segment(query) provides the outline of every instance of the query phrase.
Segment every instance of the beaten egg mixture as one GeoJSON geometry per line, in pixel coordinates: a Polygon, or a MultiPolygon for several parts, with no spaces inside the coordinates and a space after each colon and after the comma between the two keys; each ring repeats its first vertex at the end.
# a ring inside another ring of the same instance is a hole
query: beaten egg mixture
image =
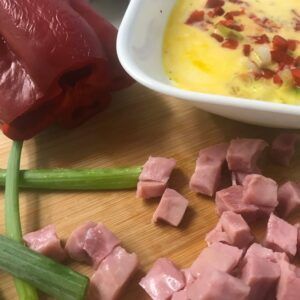
{"type": "Polygon", "coordinates": [[[291,69],[297,76],[298,65],[277,61],[271,58],[270,53],[275,46],[272,42],[275,36],[281,36],[285,41],[293,40],[296,46],[293,51],[287,50],[287,54],[295,59],[300,56],[300,33],[299,29],[300,15],[299,0],[225,0],[221,6],[222,10],[219,15],[213,16],[214,8],[208,8],[207,0],[178,0],[173,10],[166,28],[163,49],[163,61],[168,76],[175,86],[184,89],[206,93],[265,100],[279,103],[300,104],[300,89],[298,79],[291,75],[291,69]],[[236,30],[220,25],[220,21],[226,20],[225,14],[233,11],[243,11],[243,14],[234,17],[234,24],[242,24],[243,28],[236,30]],[[189,21],[195,11],[204,14],[203,20],[189,21]],[[224,41],[234,39],[238,45],[235,49],[223,45],[224,41]],[[268,36],[269,42],[257,42],[258,38],[264,35],[268,36]],[[251,48],[251,54],[243,52],[245,47],[251,48]],[[272,74],[268,76],[263,73],[266,68],[272,74]],[[211,34],[215,34],[222,39],[213,38],[211,34]]]}

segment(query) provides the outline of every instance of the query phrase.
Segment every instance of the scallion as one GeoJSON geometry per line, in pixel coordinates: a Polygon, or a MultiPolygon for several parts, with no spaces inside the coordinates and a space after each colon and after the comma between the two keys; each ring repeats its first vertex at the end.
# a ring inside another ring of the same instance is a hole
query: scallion
{"type": "MultiPolygon", "coordinates": [[[[6,235],[18,243],[22,243],[22,234],[20,217],[19,210],[19,174],[20,162],[22,147],[22,142],[14,141],[12,147],[9,158],[5,181],[5,219],[6,235]]],[[[15,277],[15,284],[18,295],[20,300],[37,300],[38,296],[37,292],[32,286],[25,282],[15,277]]],[[[10,255],[14,255],[13,251],[10,255]]]]}
{"type": "MultiPolygon", "coordinates": [[[[114,190],[135,188],[137,184],[139,175],[140,175],[142,168],[140,167],[132,167],[128,168],[109,168],[87,169],[41,169],[21,170],[19,174],[19,187],[24,188],[60,190],[114,190]]],[[[0,169],[0,186],[4,186],[7,172],[6,170],[0,169]]]]}
{"type": "MultiPolygon", "coordinates": [[[[29,283],[33,286],[56,299],[65,300],[84,300],[89,281],[87,277],[80,274],[63,265],[60,264],[51,259],[31,250],[17,242],[0,234],[0,269],[29,283]]],[[[22,298],[27,300],[32,298],[22,298]]]]}

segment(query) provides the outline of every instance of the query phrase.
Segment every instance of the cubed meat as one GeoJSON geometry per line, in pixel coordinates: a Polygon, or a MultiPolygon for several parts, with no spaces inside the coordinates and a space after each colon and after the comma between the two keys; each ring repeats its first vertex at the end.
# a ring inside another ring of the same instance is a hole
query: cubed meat
{"type": "Polygon", "coordinates": [[[150,156],[147,161],[144,165],[141,173],[139,177],[140,182],[141,181],[154,181],[161,182],[166,184],[167,183],[172,172],[175,167],[176,163],[175,159],[170,158],[158,157],[154,157],[150,156]]]}
{"type": "Polygon", "coordinates": [[[126,252],[126,250],[121,247],[116,247],[109,256],[106,257],[100,264],[97,270],[91,278],[90,282],[90,286],[88,294],[88,300],[114,300],[118,299],[124,287],[132,276],[136,271],[138,266],[138,259],[136,254],[134,253],[131,254],[126,252]]]}
{"type": "Polygon", "coordinates": [[[275,252],[272,250],[268,248],[266,248],[261,245],[257,243],[253,243],[248,249],[244,257],[244,261],[246,262],[248,258],[249,257],[253,256],[261,258],[266,259],[272,262],[278,262],[282,260],[289,261],[289,260],[288,256],[284,253],[280,252],[275,252]]]}
{"type": "Polygon", "coordinates": [[[172,297],[171,300],[189,300],[188,296],[187,295],[187,291],[185,290],[180,290],[182,291],[175,292],[172,297]]]}
{"type": "Polygon", "coordinates": [[[185,284],[188,285],[192,283],[195,279],[195,278],[192,273],[190,268],[186,268],[188,269],[183,269],[181,270],[184,275],[185,280],[185,284]]]}
{"type": "Polygon", "coordinates": [[[268,222],[266,238],[265,242],[266,246],[274,250],[275,251],[284,252],[293,257],[297,253],[297,248],[298,232],[296,227],[292,225],[281,219],[273,214],[271,214],[268,222]]]}
{"type": "Polygon", "coordinates": [[[295,266],[291,265],[287,262],[282,262],[280,263],[281,275],[278,283],[276,299],[279,300],[299,300],[300,290],[300,278],[298,274],[297,273],[295,266]]]}
{"type": "Polygon", "coordinates": [[[297,251],[299,255],[300,253],[300,223],[297,223],[294,225],[297,230],[298,233],[297,238],[297,251]]]}
{"type": "Polygon", "coordinates": [[[217,242],[204,249],[193,263],[190,269],[194,277],[198,277],[205,268],[206,267],[212,267],[221,271],[229,273],[233,271],[238,264],[244,252],[236,247],[231,246],[221,243],[217,242]]]}
{"type": "Polygon", "coordinates": [[[225,162],[228,144],[218,144],[207,148],[200,151],[196,162],[196,166],[195,171],[191,178],[190,183],[190,189],[195,192],[210,196],[213,196],[217,190],[220,184],[221,178],[222,168],[225,162]]]}
{"type": "Polygon", "coordinates": [[[248,247],[250,243],[254,240],[254,236],[252,235],[250,227],[248,225],[242,217],[242,216],[233,212],[229,211],[223,213],[220,219],[220,222],[223,230],[227,235],[229,238],[230,243],[229,244],[240,248],[244,248],[248,247]]]}
{"type": "Polygon", "coordinates": [[[139,181],[137,185],[137,189],[136,196],[138,198],[149,199],[153,198],[160,197],[162,196],[167,186],[167,184],[163,182],[149,181],[139,181]]]}
{"type": "Polygon", "coordinates": [[[49,225],[41,229],[27,234],[22,237],[26,245],[31,249],[57,261],[62,262],[66,257],[66,253],[61,244],[61,242],[56,233],[55,225],[49,225]]]}
{"type": "Polygon", "coordinates": [[[278,204],[277,195],[277,191],[278,187],[276,182],[269,178],[256,174],[246,176],[243,182],[244,189],[243,194],[243,202],[248,204],[252,204],[261,207],[266,207],[275,208],[278,204]]]}
{"type": "Polygon", "coordinates": [[[286,217],[295,210],[299,208],[300,206],[300,184],[294,182],[288,181],[279,187],[278,192],[278,199],[279,205],[278,203],[277,211],[282,217],[286,217]]]}
{"type": "Polygon", "coordinates": [[[101,222],[95,226],[87,230],[84,243],[83,248],[92,260],[93,267],[96,269],[101,261],[106,257],[112,252],[114,248],[120,244],[120,240],[105,226],[101,222]]]}
{"type": "Polygon", "coordinates": [[[273,161],[281,165],[285,166],[289,166],[291,160],[295,152],[295,148],[296,144],[300,139],[300,135],[299,134],[289,133],[282,133],[277,136],[272,142],[270,154],[273,161]]]}
{"type": "Polygon", "coordinates": [[[263,151],[268,145],[264,140],[258,139],[241,139],[233,139],[230,143],[227,153],[227,159],[229,170],[239,172],[247,173],[251,173],[256,170],[257,166],[257,161],[263,151]]]}
{"type": "Polygon", "coordinates": [[[98,224],[90,221],[80,226],[73,231],[69,237],[66,243],[66,247],[65,248],[69,256],[76,261],[81,262],[87,263],[88,264],[92,264],[91,258],[90,257],[83,248],[85,241],[87,231],[91,228],[95,227],[98,224]]]}
{"type": "Polygon", "coordinates": [[[249,174],[250,173],[238,172],[231,172],[231,177],[232,185],[242,185],[244,180],[247,175],[256,174],[262,174],[261,170],[257,167],[255,171],[254,171],[249,174]]]}
{"type": "Polygon", "coordinates": [[[174,190],[168,188],[164,193],[156,210],[154,213],[153,217],[153,221],[156,222],[159,220],[165,221],[166,222],[173,226],[178,226],[180,223],[183,217],[185,212],[188,205],[188,200],[174,190]]]}
{"type": "Polygon", "coordinates": [[[280,271],[279,264],[270,260],[253,255],[248,256],[246,264],[243,267],[241,271],[241,277],[242,281],[250,287],[250,293],[247,300],[264,300],[270,292],[276,288],[277,282],[280,276],[280,271]]]}
{"type": "Polygon", "coordinates": [[[228,235],[224,232],[221,224],[220,221],[219,221],[216,226],[216,227],[206,234],[205,240],[208,246],[214,244],[212,243],[221,242],[226,244],[230,244],[230,239],[228,235]]]}
{"type": "Polygon", "coordinates": [[[232,276],[224,272],[211,268],[206,268],[193,284],[187,287],[187,294],[189,300],[246,300],[251,288],[239,279],[232,276]]]}
{"type": "Polygon", "coordinates": [[[217,213],[221,216],[224,211],[231,211],[242,215],[244,219],[248,222],[254,221],[258,216],[259,208],[254,205],[245,203],[242,201],[243,195],[243,187],[238,185],[236,186],[232,186],[217,192],[215,200],[216,204],[217,213]]]}
{"type": "Polygon", "coordinates": [[[153,300],[169,300],[175,292],[179,291],[184,288],[185,284],[185,280],[184,275],[169,259],[165,258],[159,258],[154,264],[151,269],[144,278],[142,278],[139,284],[148,294],[153,300]]]}

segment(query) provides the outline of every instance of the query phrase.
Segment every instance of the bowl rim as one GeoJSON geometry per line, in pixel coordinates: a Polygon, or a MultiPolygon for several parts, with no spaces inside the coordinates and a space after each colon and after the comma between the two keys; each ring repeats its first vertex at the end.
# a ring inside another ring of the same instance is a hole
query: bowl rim
{"type": "Polygon", "coordinates": [[[129,75],[135,79],[136,81],[149,88],[157,92],[185,100],[195,102],[218,105],[261,111],[265,111],[293,115],[300,115],[300,105],[284,104],[271,102],[260,100],[226,96],[216,94],[212,94],[190,91],[178,88],[174,86],[168,85],[153,78],[141,70],[134,61],[130,53],[128,44],[129,37],[132,33],[132,29],[135,25],[136,16],[140,6],[143,5],[143,0],[131,0],[126,11],[120,26],[117,39],[117,51],[120,62],[129,75]]]}

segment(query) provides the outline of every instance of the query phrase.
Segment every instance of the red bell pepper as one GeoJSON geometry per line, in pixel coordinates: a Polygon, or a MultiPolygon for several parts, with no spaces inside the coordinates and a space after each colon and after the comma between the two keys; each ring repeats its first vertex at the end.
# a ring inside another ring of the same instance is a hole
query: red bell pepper
{"type": "Polygon", "coordinates": [[[3,132],[10,138],[18,140],[30,138],[53,123],[58,123],[65,127],[77,126],[88,118],[106,107],[110,100],[110,92],[129,86],[132,82],[119,63],[116,52],[116,42],[117,30],[108,22],[91,8],[85,0],[0,0],[0,120],[3,132]]]}

